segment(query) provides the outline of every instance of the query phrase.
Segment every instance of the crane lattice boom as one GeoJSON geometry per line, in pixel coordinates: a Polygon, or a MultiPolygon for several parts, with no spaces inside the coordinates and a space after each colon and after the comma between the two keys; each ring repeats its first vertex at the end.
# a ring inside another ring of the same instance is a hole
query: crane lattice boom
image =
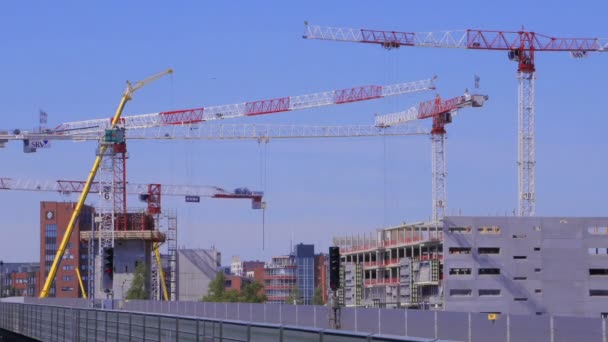
{"type": "Polygon", "coordinates": [[[387,48],[395,48],[403,46],[476,49],[499,50],[516,50],[520,49],[542,51],[566,51],[573,52],[608,51],[608,39],[598,38],[558,38],[527,31],[499,31],[470,29],[464,30],[428,32],[408,32],[346,28],[337,28],[306,24],[304,39],[315,39],[379,44],[387,48]]]}
{"type": "MultiPolygon", "coordinates": [[[[305,95],[227,105],[170,111],[122,117],[119,125],[129,130],[172,125],[187,125],[216,120],[276,113],[339,104],[362,101],[435,89],[433,78],[418,81],[379,86],[365,86],[305,95]]],[[[64,123],[48,133],[75,134],[100,133],[106,129],[110,128],[110,122],[107,118],[64,123]]]]}
{"type": "MultiPolygon", "coordinates": [[[[57,192],[63,194],[79,193],[83,191],[85,185],[85,181],[62,180],[43,180],[23,178],[14,178],[0,177],[0,190],[38,191],[47,192],[57,192]]],[[[213,198],[261,198],[264,192],[243,190],[246,188],[239,188],[239,193],[228,191],[220,187],[215,186],[195,185],[168,185],[152,184],[153,185],[159,185],[161,196],[195,196],[213,198]]],[[[147,194],[151,184],[135,183],[130,182],[126,184],[126,193],[134,195],[147,194]]],[[[90,192],[97,193],[101,192],[100,185],[98,182],[92,182],[90,192]]]]}
{"type": "MultiPolygon", "coordinates": [[[[412,125],[401,125],[385,129],[369,125],[333,125],[327,126],[305,125],[242,124],[194,124],[190,125],[176,125],[129,130],[126,134],[128,140],[259,140],[282,139],[311,138],[367,137],[378,136],[391,136],[424,135],[430,133],[428,129],[412,125]]],[[[0,134],[0,141],[18,140],[27,141],[47,141],[57,140],[80,141],[99,141],[99,135],[94,133],[80,134],[45,134],[20,131],[19,134],[0,134]]],[[[26,150],[31,151],[31,147],[26,150]]]]}

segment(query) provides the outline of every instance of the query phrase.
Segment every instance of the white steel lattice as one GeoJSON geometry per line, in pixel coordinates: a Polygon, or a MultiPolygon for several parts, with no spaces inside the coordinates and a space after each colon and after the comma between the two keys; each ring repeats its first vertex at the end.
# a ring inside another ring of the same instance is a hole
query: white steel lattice
{"type": "MultiPolygon", "coordinates": [[[[88,243],[87,276],[87,291],[90,302],[94,302],[95,298],[95,278],[98,273],[95,267],[95,246],[96,246],[94,238],[89,238],[88,243]]],[[[93,237],[95,233],[95,223],[93,218],[91,227],[92,233],[93,237]]]]}
{"type": "Polygon", "coordinates": [[[304,38],[309,39],[330,40],[348,42],[375,43],[384,43],[388,47],[395,47],[387,43],[398,43],[402,45],[425,47],[460,48],[467,48],[467,30],[427,32],[406,32],[384,31],[362,29],[326,27],[317,25],[306,25],[305,29],[304,38]]]}
{"type": "Polygon", "coordinates": [[[114,210],[114,161],[112,148],[99,148],[100,153],[104,153],[97,177],[99,185],[99,202],[96,210],[97,220],[99,223],[99,252],[100,260],[103,256],[103,249],[114,247],[114,233],[115,219],[113,214],[114,210]]]}
{"type": "Polygon", "coordinates": [[[534,102],[535,94],[535,72],[529,73],[518,72],[518,156],[519,216],[535,216],[535,202],[536,198],[535,189],[535,126],[534,122],[535,118],[535,106],[534,102]]]}
{"type": "Polygon", "coordinates": [[[177,301],[177,227],[177,213],[174,211],[169,211],[167,215],[167,226],[168,226],[166,238],[168,244],[169,262],[169,295],[171,301],[177,301]]]}
{"type": "MultiPolygon", "coordinates": [[[[194,124],[172,125],[134,129],[127,132],[127,140],[249,140],[272,139],[322,138],[393,136],[401,136],[429,134],[429,130],[412,124],[408,125],[398,125],[382,128],[380,124],[381,117],[396,117],[404,112],[377,117],[376,122],[379,127],[368,125],[321,126],[307,125],[283,125],[261,124],[194,124]]],[[[82,141],[98,141],[100,132],[95,132],[84,134],[41,134],[26,132],[22,132],[18,135],[0,134],[0,139],[15,140],[59,140],[82,141]]],[[[386,120],[394,124],[409,121],[404,119],[386,120]]]]}
{"type": "Polygon", "coordinates": [[[432,185],[433,217],[433,221],[436,222],[444,218],[447,205],[447,198],[446,189],[447,175],[445,155],[445,134],[434,134],[431,136],[432,142],[432,185]]]}
{"type": "MultiPolygon", "coordinates": [[[[240,117],[284,112],[331,105],[362,101],[435,89],[433,78],[418,81],[380,86],[372,85],[298,96],[294,96],[275,99],[218,106],[127,116],[121,118],[120,125],[128,130],[173,125],[189,124],[240,117]]],[[[104,130],[110,128],[110,122],[107,118],[64,123],[56,127],[53,132],[64,134],[75,134],[100,133],[104,130]]]]}
{"type": "Polygon", "coordinates": [[[151,282],[151,294],[150,298],[153,300],[161,300],[161,293],[159,280],[158,265],[156,261],[156,256],[154,250],[156,248],[161,248],[155,244],[154,242],[153,249],[151,255],[150,272],[151,282]]]}

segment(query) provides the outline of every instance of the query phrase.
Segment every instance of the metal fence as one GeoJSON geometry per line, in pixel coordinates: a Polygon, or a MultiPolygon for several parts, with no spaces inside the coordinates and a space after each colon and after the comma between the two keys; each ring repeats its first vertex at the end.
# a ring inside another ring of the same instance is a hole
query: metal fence
{"type": "MultiPolygon", "coordinates": [[[[400,336],[414,336],[422,338],[475,342],[569,342],[573,341],[598,342],[608,342],[605,319],[588,317],[568,317],[541,315],[498,315],[496,320],[490,321],[487,314],[458,312],[367,308],[342,308],[342,329],[349,331],[400,336]]],[[[327,308],[323,306],[231,303],[134,301],[123,303],[126,310],[133,311],[165,313],[222,319],[232,319],[262,323],[279,324],[320,328],[328,328],[327,308]]]]}
{"type": "MultiPolygon", "coordinates": [[[[593,342],[607,342],[607,321],[599,317],[569,317],[542,315],[499,315],[495,321],[489,321],[488,314],[439,311],[428,311],[396,309],[342,308],[342,330],[361,333],[400,336],[413,336],[425,339],[437,339],[472,342],[485,342],[489,340],[499,342],[564,342],[568,341],[593,342]]],[[[145,301],[129,301],[123,303],[114,301],[114,308],[132,312],[197,317],[204,320],[235,321],[251,322],[252,324],[294,326],[315,329],[328,329],[327,307],[321,306],[235,303],[175,302],[145,301]]],[[[43,300],[25,297],[25,303],[34,304],[69,306],[76,308],[87,308],[89,304],[87,300],[51,298],[43,300]]]]}
{"type": "Polygon", "coordinates": [[[412,338],[314,328],[297,327],[288,325],[255,323],[233,320],[226,320],[164,314],[79,308],[44,305],[0,302],[0,328],[42,341],[264,341],[291,341],[296,342],[319,341],[327,342],[366,341],[396,341],[429,342],[438,340],[412,338]]]}

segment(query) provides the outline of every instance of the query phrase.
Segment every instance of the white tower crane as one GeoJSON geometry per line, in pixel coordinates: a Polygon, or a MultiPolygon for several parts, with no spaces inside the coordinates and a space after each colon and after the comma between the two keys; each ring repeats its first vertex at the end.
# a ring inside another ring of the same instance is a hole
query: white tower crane
{"type": "Polygon", "coordinates": [[[494,50],[507,51],[509,59],[518,63],[518,179],[518,212],[520,216],[534,216],[536,212],[535,173],[536,158],[535,158],[535,52],[570,52],[571,56],[577,58],[586,57],[589,52],[608,52],[608,39],[594,38],[556,38],[529,31],[496,31],[469,29],[460,31],[414,32],[325,27],[316,25],[309,25],[306,21],[304,39],[315,39],[376,44],[388,49],[398,48],[402,46],[444,48],[459,48],[475,50],[494,50]]]}
{"type": "Polygon", "coordinates": [[[446,132],[445,125],[452,122],[452,118],[459,109],[467,107],[482,107],[489,96],[483,95],[473,95],[465,94],[464,96],[460,96],[444,101],[437,95],[436,99],[422,103],[405,111],[384,115],[376,116],[375,123],[377,127],[390,128],[417,120],[432,118],[433,124],[431,132],[432,146],[432,206],[433,210],[432,219],[436,224],[444,217],[447,206],[447,172],[446,165],[445,136],[446,132]]]}

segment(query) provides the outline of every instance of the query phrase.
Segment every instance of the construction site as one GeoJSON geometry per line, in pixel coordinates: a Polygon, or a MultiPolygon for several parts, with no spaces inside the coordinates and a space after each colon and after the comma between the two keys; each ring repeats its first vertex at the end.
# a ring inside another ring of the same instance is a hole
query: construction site
{"type": "MultiPolygon", "coordinates": [[[[426,50],[425,54],[440,54],[447,49],[466,50],[467,58],[497,52],[514,66],[516,80],[501,80],[512,92],[493,93],[481,85],[477,73],[444,91],[440,88],[446,75],[435,76],[427,67],[428,75],[405,81],[325,87],[320,79],[314,91],[288,97],[289,88],[264,100],[254,98],[221,105],[190,106],[191,101],[143,114],[127,114],[124,109],[151,85],[174,77],[171,68],[127,84],[114,113],[49,124],[49,115],[41,109],[37,128],[0,127],[0,154],[17,146],[32,160],[78,142],[88,150],[88,160],[78,155],[78,169],[65,161],[65,167],[81,172],[80,162],[90,168],[89,174],[73,180],[36,178],[22,174],[18,167],[5,167],[0,179],[0,195],[20,192],[57,194],[70,199],[56,203],[40,197],[39,218],[40,241],[39,270],[28,268],[22,273],[36,279],[21,288],[23,296],[86,298],[96,308],[102,300],[124,301],[142,266],[145,271],[144,288],[152,301],[201,301],[217,272],[223,273],[221,249],[248,252],[256,248],[273,254],[263,265],[261,273],[250,272],[267,285],[265,295],[269,304],[311,304],[317,282],[324,282],[322,298],[330,306],[450,311],[466,313],[608,317],[608,216],[573,209],[584,196],[575,196],[556,210],[542,202],[562,202],[560,189],[537,196],[539,180],[572,161],[537,169],[537,160],[553,146],[536,149],[537,112],[555,110],[548,104],[563,95],[536,91],[537,68],[542,71],[541,55],[566,55],[601,59],[608,48],[608,40],[597,38],[561,38],[525,30],[480,30],[421,32],[329,27],[304,22],[303,43],[335,55],[348,46],[342,57],[359,52],[365,60],[368,48],[394,55],[426,50]],[[256,213],[255,222],[229,221],[243,214],[207,211],[181,208],[181,203],[195,204],[208,200],[240,200],[256,213]],[[305,141],[301,146],[285,145],[281,151],[280,180],[268,186],[266,146],[275,142],[305,141]],[[222,151],[220,143],[253,142],[260,153],[258,172],[255,158],[231,163],[233,149],[222,151]],[[332,153],[328,140],[339,140],[356,161],[341,164],[341,156],[332,155],[322,162],[336,167],[330,176],[310,156],[332,153]],[[451,136],[459,157],[449,160],[458,171],[449,174],[451,189],[448,196],[447,132],[461,123],[469,125],[465,134],[451,136]],[[339,284],[334,286],[324,259],[328,246],[340,247],[339,284]],[[169,168],[182,168],[184,155],[201,163],[175,184],[166,181],[169,168]],[[168,153],[160,145],[177,142],[185,150],[196,144],[213,143],[208,150],[168,153]],[[507,110],[515,127],[502,127],[486,117],[507,110]],[[329,119],[326,111],[344,107],[342,114],[357,112],[368,121],[364,124],[346,115],[329,119]],[[397,153],[403,158],[392,174],[400,180],[391,185],[386,167],[397,153]],[[289,303],[291,290],[305,282],[301,303],[289,303]],[[374,174],[367,172],[372,162],[358,155],[376,154],[381,165],[374,174]],[[494,145],[504,144],[517,151],[517,156],[493,152],[494,145]],[[303,156],[289,157],[311,141],[322,141],[303,156]],[[296,239],[315,242],[322,255],[315,255],[313,245],[292,245],[295,230],[296,239]],[[203,185],[230,176],[237,186],[203,185]],[[301,163],[309,163],[301,178],[289,179],[301,163]],[[351,211],[332,212],[332,202],[352,206],[351,211]],[[289,115],[298,124],[277,123],[271,118],[289,115]],[[416,138],[426,139],[410,151],[402,148],[416,138]],[[396,148],[387,153],[388,139],[400,139],[396,148]],[[359,179],[377,178],[376,182],[360,186],[359,179]],[[373,146],[361,152],[358,138],[373,146]],[[291,245],[287,256],[278,244],[291,245]],[[156,176],[145,183],[130,180],[156,176]],[[313,191],[328,186],[327,192],[317,195],[313,191]],[[290,207],[292,196],[300,207],[290,207]],[[218,225],[218,214],[228,221],[218,225]],[[317,116],[296,115],[318,111],[317,116]],[[517,194],[512,202],[504,194],[517,194]],[[458,213],[463,206],[467,208],[466,215],[458,213]],[[141,159],[153,161],[144,167],[141,159]]],[[[601,199],[606,188],[599,179],[589,180],[601,199]]],[[[551,185],[576,181],[559,174],[551,185]]],[[[538,77],[553,83],[551,71],[538,77]]],[[[339,57],[326,59],[323,63],[339,63],[339,57]]],[[[249,97],[245,90],[238,97],[249,97]]],[[[231,92],[241,91],[232,85],[231,92]]]]}

